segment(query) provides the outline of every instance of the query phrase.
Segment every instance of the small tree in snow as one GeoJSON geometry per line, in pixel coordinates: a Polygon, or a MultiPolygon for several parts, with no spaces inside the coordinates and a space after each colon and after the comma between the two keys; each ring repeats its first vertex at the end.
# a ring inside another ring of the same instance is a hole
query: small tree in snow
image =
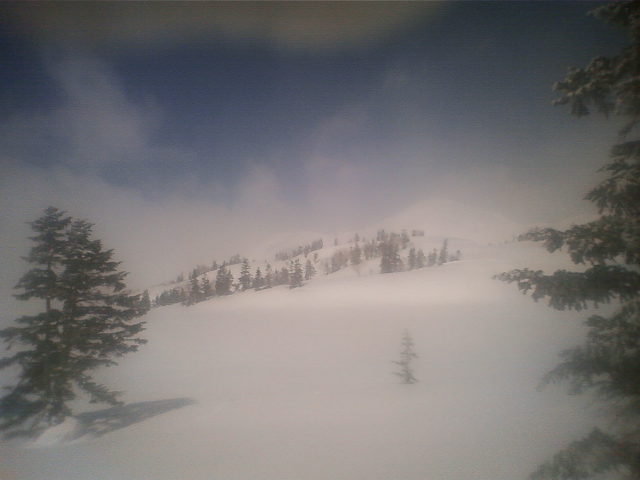
{"type": "Polygon", "coordinates": [[[309,280],[316,274],[316,270],[313,265],[309,259],[308,258],[305,267],[305,271],[304,276],[305,280],[309,280]]]}
{"type": "Polygon", "coordinates": [[[438,265],[441,265],[448,262],[449,258],[448,253],[448,241],[449,240],[445,239],[442,246],[438,256],[438,260],[437,261],[438,265]]]}
{"type": "Polygon", "coordinates": [[[399,370],[394,374],[401,378],[403,384],[412,384],[418,382],[414,375],[412,365],[412,361],[418,357],[414,350],[414,342],[408,330],[405,330],[402,340],[402,348],[399,361],[394,361],[395,364],[399,366],[399,370]]]}

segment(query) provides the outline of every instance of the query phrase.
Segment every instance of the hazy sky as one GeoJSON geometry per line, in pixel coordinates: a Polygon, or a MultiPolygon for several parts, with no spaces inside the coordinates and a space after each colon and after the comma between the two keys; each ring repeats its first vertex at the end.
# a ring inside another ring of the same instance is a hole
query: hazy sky
{"type": "Polygon", "coordinates": [[[33,220],[49,204],[95,222],[98,235],[117,252],[137,284],[166,279],[197,262],[206,262],[260,242],[260,237],[278,230],[336,231],[360,228],[428,198],[444,198],[488,209],[522,223],[553,221],[580,213],[587,205],[580,201],[615,134],[614,126],[595,119],[575,120],[563,108],[551,106],[553,81],[562,79],[569,65],[582,66],[595,56],[615,53],[625,41],[621,33],[586,15],[595,3],[548,2],[280,3],[61,2],[0,5],[0,208],[2,287],[13,284],[25,268],[18,258],[28,250],[26,221],[33,220]]]}

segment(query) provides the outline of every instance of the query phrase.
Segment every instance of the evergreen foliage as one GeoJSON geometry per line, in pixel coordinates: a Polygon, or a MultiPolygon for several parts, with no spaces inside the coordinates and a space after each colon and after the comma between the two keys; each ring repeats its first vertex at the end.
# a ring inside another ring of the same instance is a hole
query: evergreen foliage
{"type": "Polygon", "coordinates": [[[265,284],[265,280],[259,267],[256,270],[254,277],[253,276],[252,286],[255,290],[259,290],[264,288],[265,284]]]}
{"type": "Polygon", "coordinates": [[[316,274],[316,270],[312,263],[308,258],[305,265],[304,279],[308,281],[309,280],[316,274]]]}
{"type": "Polygon", "coordinates": [[[241,271],[239,279],[240,287],[243,291],[250,289],[252,284],[252,280],[250,272],[248,259],[245,258],[242,263],[241,271]]]}
{"type": "Polygon", "coordinates": [[[95,381],[90,373],[99,367],[115,365],[114,358],[136,350],[145,340],[137,338],[145,323],[134,320],[142,314],[139,296],[130,295],[125,289],[125,272],[118,271],[119,262],[112,261],[113,251],[103,249],[101,242],[91,238],[93,224],[82,220],[74,220],[58,209],[50,206],[39,219],[30,224],[36,235],[30,238],[35,243],[25,260],[33,266],[19,281],[16,288],[22,292],[14,296],[21,300],[44,300],[44,311],[35,315],[22,316],[14,321],[19,325],[0,329],[0,336],[7,344],[9,351],[15,346],[20,347],[16,353],[0,360],[0,368],[16,365],[20,368],[17,384],[7,387],[8,393],[0,399],[0,429],[9,430],[11,434],[35,434],[50,425],[58,424],[72,414],[70,404],[77,396],[79,390],[87,394],[92,403],[119,404],[118,393],[95,381]]]}
{"type": "Polygon", "coordinates": [[[619,304],[617,311],[608,317],[593,315],[586,320],[588,332],[585,344],[562,352],[562,362],[545,376],[544,382],[569,381],[572,393],[593,392],[612,414],[613,421],[606,432],[595,428],[589,436],[570,444],[532,474],[532,480],[548,479],[561,480],[597,478],[604,474],[618,477],[640,479],[640,139],[629,137],[639,124],[640,112],[640,1],[610,3],[591,12],[594,16],[630,31],[632,44],[619,55],[611,58],[597,57],[584,69],[571,68],[565,79],[553,87],[561,96],[553,103],[569,106],[573,115],[580,116],[589,114],[592,108],[606,115],[620,115],[626,120],[620,132],[620,142],[611,148],[609,162],[600,170],[605,176],[604,180],[589,192],[586,198],[597,206],[600,215],[597,220],[563,230],[539,228],[522,235],[520,239],[542,242],[549,252],[565,249],[574,263],[588,266],[583,272],[558,271],[552,274],[526,269],[515,270],[498,276],[501,280],[516,283],[519,289],[537,299],[546,298],[552,308],[581,310],[589,306],[612,302],[619,304]]]}
{"type": "Polygon", "coordinates": [[[299,259],[294,260],[296,261],[291,262],[290,266],[289,281],[290,288],[295,288],[303,286],[303,270],[299,259]]]}
{"type": "Polygon", "coordinates": [[[189,297],[187,303],[189,304],[193,304],[197,303],[202,300],[203,295],[202,294],[200,283],[197,276],[193,276],[190,281],[190,286],[189,297]]]}
{"type": "Polygon", "coordinates": [[[413,373],[412,363],[414,359],[418,358],[418,356],[414,350],[414,342],[408,330],[405,330],[402,340],[402,349],[400,353],[400,360],[392,362],[399,366],[399,370],[394,374],[399,376],[404,384],[412,384],[418,382],[413,373]]]}
{"type": "Polygon", "coordinates": [[[381,273],[387,273],[398,272],[402,270],[402,261],[399,254],[397,242],[389,240],[382,243],[380,247],[382,253],[380,267],[381,273]]]}
{"type": "Polygon", "coordinates": [[[351,265],[357,266],[358,265],[362,262],[362,250],[358,244],[357,242],[355,246],[355,247],[350,250],[350,261],[351,265]]]}
{"type": "Polygon", "coordinates": [[[449,259],[448,254],[448,241],[449,240],[445,239],[438,255],[437,260],[437,265],[441,265],[448,262],[449,259]]]}
{"type": "Polygon", "coordinates": [[[148,290],[144,290],[144,291],[138,303],[138,308],[140,309],[140,313],[142,314],[146,314],[151,308],[151,302],[148,290]]]}
{"type": "Polygon", "coordinates": [[[437,249],[433,249],[429,254],[427,258],[427,266],[430,267],[436,265],[438,257],[437,249]]]}
{"type": "Polygon", "coordinates": [[[202,300],[205,300],[214,296],[214,293],[213,288],[207,275],[204,275],[201,282],[201,290],[202,300]]]}
{"type": "Polygon", "coordinates": [[[225,266],[221,266],[217,272],[215,286],[215,291],[216,295],[227,295],[231,293],[232,286],[233,282],[233,277],[231,273],[225,266]]]}
{"type": "Polygon", "coordinates": [[[266,288],[271,288],[274,284],[274,276],[273,271],[271,266],[268,262],[267,265],[265,269],[265,280],[264,284],[266,288]]]}
{"type": "Polygon", "coordinates": [[[417,268],[417,256],[415,248],[412,247],[409,252],[407,262],[407,266],[409,270],[413,270],[413,269],[417,268]]]}

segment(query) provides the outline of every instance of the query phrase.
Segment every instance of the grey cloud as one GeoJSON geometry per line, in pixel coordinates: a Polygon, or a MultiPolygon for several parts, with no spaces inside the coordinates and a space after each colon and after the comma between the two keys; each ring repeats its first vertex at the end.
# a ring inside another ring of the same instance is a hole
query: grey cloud
{"type": "Polygon", "coordinates": [[[404,28],[427,16],[439,12],[443,7],[443,2],[197,2],[193,3],[167,2],[50,2],[6,7],[17,32],[35,38],[44,43],[54,42],[71,47],[90,46],[99,48],[159,46],[188,41],[219,41],[223,39],[258,41],[267,42],[280,48],[294,50],[327,50],[371,45],[394,31],[404,28]]]}

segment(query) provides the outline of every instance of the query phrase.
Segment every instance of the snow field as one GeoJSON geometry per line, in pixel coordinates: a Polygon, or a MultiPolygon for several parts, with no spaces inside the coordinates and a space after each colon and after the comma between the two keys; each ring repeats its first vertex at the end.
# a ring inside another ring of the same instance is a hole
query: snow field
{"type": "Polygon", "coordinates": [[[535,389],[543,373],[557,363],[559,350],[579,342],[582,334],[575,313],[557,312],[518,293],[514,287],[492,280],[491,275],[519,265],[536,266],[554,261],[546,252],[523,245],[480,248],[460,262],[422,270],[384,275],[359,275],[351,269],[315,279],[303,288],[290,290],[285,287],[241,293],[187,307],[176,305],[153,310],[148,314],[147,345],[120,361],[120,366],[99,372],[99,379],[126,392],[126,402],[141,402],[188,397],[198,402],[147,419],[96,438],[87,435],[72,442],[50,441],[31,447],[7,442],[0,450],[0,458],[7,478],[61,480],[212,480],[322,480],[327,479],[386,480],[494,480],[523,478],[541,461],[567,441],[589,429],[592,413],[585,408],[586,399],[567,397],[561,388],[550,387],[540,392],[535,389]],[[416,385],[401,385],[393,373],[404,328],[411,332],[419,358],[415,362],[416,385]]]}

